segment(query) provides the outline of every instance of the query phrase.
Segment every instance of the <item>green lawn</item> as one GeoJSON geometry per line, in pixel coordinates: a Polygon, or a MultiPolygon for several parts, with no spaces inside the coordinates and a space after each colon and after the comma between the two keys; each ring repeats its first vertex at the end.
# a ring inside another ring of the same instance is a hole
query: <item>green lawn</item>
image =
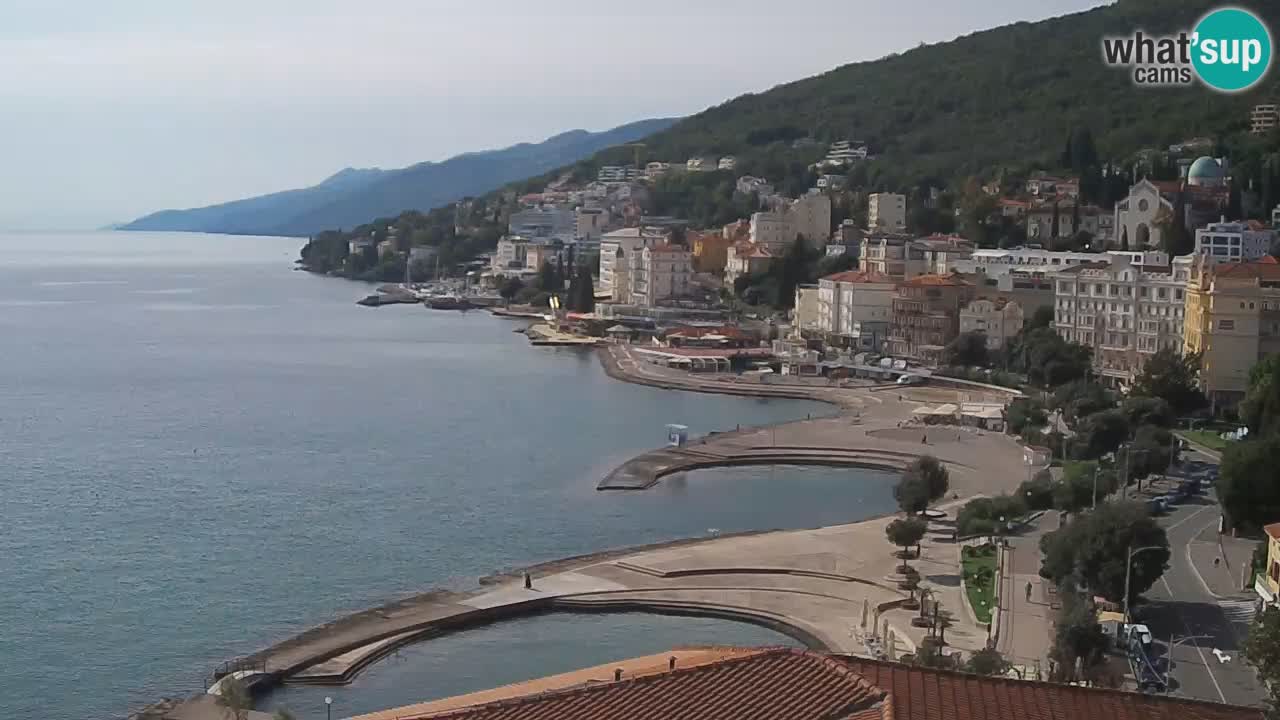
{"type": "Polygon", "coordinates": [[[963,547],[962,552],[962,570],[969,601],[979,622],[990,624],[994,602],[996,562],[996,551],[992,544],[973,547],[963,547]]]}
{"type": "Polygon", "coordinates": [[[1222,439],[1218,431],[1200,430],[1193,431],[1178,431],[1180,435],[1184,436],[1191,441],[1213,450],[1220,452],[1224,451],[1230,442],[1222,439]]]}

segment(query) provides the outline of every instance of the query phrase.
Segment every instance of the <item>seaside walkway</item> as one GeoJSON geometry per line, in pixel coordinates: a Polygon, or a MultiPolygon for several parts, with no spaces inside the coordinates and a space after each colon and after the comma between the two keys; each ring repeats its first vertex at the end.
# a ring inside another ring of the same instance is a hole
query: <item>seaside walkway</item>
{"type": "MultiPolygon", "coordinates": [[[[507,576],[495,585],[470,593],[434,593],[346,618],[313,630],[251,657],[279,681],[290,683],[340,684],[348,682],[367,666],[404,645],[459,628],[517,614],[560,611],[642,611],[719,616],[764,624],[796,637],[809,646],[844,653],[868,654],[867,636],[887,626],[894,631],[897,654],[913,651],[924,631],[911,627],[914,611],[901,608],[908,596],[895,585],[893,548],[885,541],[884,526],[893,518],[885,517],[852,524],[815,529],[716,538],[557,565],[532,573],[532,588],[525,588],[522,576],[507,576]]],[[[923,582],[958,620],[947,636],[952,646],[974,651],[986,641],[986,629],[965,622],[950,527],[940,526],[924,540],[922,557],[912,560],[923,582]]]]}
{"type": "MultiPolygon", "coordinates": [[[[909,596],[898,588],[897,561],[884,535],[890,516],[845,525],[689,540],[556,561],[529,569],[530,588],[521,572],[486,579],[472,592],[430,592],[338,619],[237,661],[265,671],[264,682],[335,684],[350,682],[360,671],[409,643],[499,619],[544,612],[635,611],[719,616],[759,623],[792,635],[813,648],[865,655],[885,650],[870,639],[893,633],[892,655],[912,652],[926,631],[911,626],[917,611],[902,607],[909,596]]],[[[673,389],[824,401],[842,408],[842,415],[714,434],[683,448],[664,448],[639,455],[613,471],[600,484],[601,489],[643,489],[672,473],[702,467],[748,464],[830,464],[895,470],[922,453],[936,456],[950,467],[953,497],[941,507],[954,511],[965,497],[1009,491],[1029,475],[1019,445],[1008,436],[965,429],[907,426],[913,410],[921,405],[980,399],[980,393],[929,387],[896,388],[840,387],[817,382],[770,385],[724,377],[696,376],[634,361],[624,348],[605,348],[600,354],[608,373],[619,379],[673,389]]],[[[919,557],[911,560],[923,584],[955,621],[946,634],[949,646],[972,652],[985,646],[988,630],[966,619],[951,522],[933,521],[919,557]]],[[[866,475],[850,473],[850,481],[869,481],[866,475]]]]}

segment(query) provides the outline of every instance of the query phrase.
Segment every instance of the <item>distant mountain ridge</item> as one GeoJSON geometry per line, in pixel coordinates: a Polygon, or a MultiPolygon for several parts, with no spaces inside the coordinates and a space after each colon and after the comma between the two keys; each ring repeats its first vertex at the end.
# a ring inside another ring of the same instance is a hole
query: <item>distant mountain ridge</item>
{"type": "Polygon", "coordinates": [[[316,185],[192,209],[159,211],[117,227],[123,231],[183,231],[217,233],[306,236],[328,229],[355,226],[379,217],[395,216],[406,210],[428,210],[466,197],[484,194],[505,184],[577,162],[605,148],[635,141],[670,127],[677,119],[662,118],[639,121],[601,132],[572,130],[551,137],[540,143],[522,143],[498,150],[464,153],[440,162],[425,162],[394,170],[345,168],[316,185]]]}

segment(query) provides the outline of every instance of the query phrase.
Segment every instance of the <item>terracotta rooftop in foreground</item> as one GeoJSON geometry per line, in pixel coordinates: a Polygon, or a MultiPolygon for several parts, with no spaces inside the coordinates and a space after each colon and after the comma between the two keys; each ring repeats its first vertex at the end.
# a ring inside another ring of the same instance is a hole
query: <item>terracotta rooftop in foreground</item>
{"type": "Polygon", "coordinates": [[[622,669],[626,680],[668,671],[670,658],[675,657],[678,668],[691,668],[732,658],[758,654],[763,651],[757,648],[711,647],[677,649],[662,653],[624,660],[476,692],[357,716],[351,720],[402,720],[432,716],[469,707],[574,688],[583,688],[594,684],[613,682],[615,670],[622,669]]]}
{"type": "Polygon", "coordinates": [[[890,694],[894,720],[1264,720],[1261,709],[1113,690],[981,676],[951,671],[937,670],[861,658],[845,658],[847,665],[867,681],[890,694]]]}
{"type": "Polygon", "coordinates": [[[522,683],[479,693],[361,716],[361,720],[656,720],[1263,720],[1262,710],[1126,692],[973,675],[787,648],[757,649],[712,648],[664,653],[522,683]],[[614,669],[623,669],[622,680],[614,681],[614,669]],[[667,664],[673,655],[677,660],[674,671],[667,664]]]}
{"type": "Polygon", "coordinates": [[[1263,529],[1266,534],[1273,539],[1280,540],[1280,523],[1273,523],[1263,527],[1263,529]]]}

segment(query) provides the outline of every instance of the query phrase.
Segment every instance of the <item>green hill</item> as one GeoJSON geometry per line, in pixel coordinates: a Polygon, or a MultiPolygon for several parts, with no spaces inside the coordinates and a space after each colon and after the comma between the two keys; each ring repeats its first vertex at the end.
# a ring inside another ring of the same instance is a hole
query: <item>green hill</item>
{"type": "MultiPolygon", "coordinates": [[[[808,136],[824,143],[846,139],[866,141],[879,159],[871,170],[873,184],[902,185],[927,176],[981,175],[1000,165],[1050,164],[1073,128],[1090,127],[1102,157],[1123,156],[1144,147],[1161,147],[1197,135],[1216,136],[1246,127],[1248,111],[1256,101],[1275,98],[1280,76],[1274,69],[1260,86],[1239,95],[1218,94],[1199,86],[1184,88],[1135,87],[1125,70],[1104,65],[1101,46],[1103,36],[1127,35],[1138,29],[1155,34],[1190,29],[1206,11],[1223,3],[1207,0],[1121,0],[1113,5],[1034,23],[1017,23],[872,61],[846,65],[824,74],[737,98],[686,119],[646,140],[649,159],[680,160],[697,154],[736,154],[740,171],[757,172],[777,182],[791,144],[774,140],[808,136]]],[[[1257,13],[1273,27],[1280,27],[1280,2],[1238,2],[1257,13]]],[[[606,151],[597,156],[596,163],[620,160],[624,156],[606,151]]]]}

